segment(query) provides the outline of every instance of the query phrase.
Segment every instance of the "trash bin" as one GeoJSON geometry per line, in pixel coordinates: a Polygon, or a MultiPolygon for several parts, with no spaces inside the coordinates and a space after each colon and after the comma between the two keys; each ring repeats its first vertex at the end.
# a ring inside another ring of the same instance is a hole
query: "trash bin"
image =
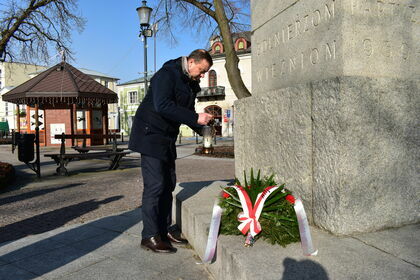
{"type": "Polygon", "coordinates": [[[18,150],[18,157],[19,161],[24,162],[29,162],[33,160],[34,160],[34,150],[35,134],[22,134],[17,137],[18,150]]]}

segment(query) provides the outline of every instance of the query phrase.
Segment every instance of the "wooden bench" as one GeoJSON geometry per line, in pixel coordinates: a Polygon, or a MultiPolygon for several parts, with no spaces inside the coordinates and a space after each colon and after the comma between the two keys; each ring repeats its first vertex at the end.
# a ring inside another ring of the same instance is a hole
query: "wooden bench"
{"type": "MultiPolygon", "coordinates": [[[[86,141],[84,141],[83,142],[82,146],[72,146],[72,148],[76,151],[80,153],[87,153],[90,151],[108,151],[121,152],[127,150],[127,148],[118,148],[117,143],[117,139],[121,138],[121,135],[116,134],[114,133],[115,134],[111,134],[107,137],[112,138],[112,145],[106,145],[90,146],[86,146],[86,141]]],[[[82,135],[82,139],[86,140],[88,137],[91,138],[91,136],[87,135],[82,135]]]]}
{"type": "Polygon", "coordinates": [[[81,146],[73,146],[72,148],[76,151],[80,153],[87,153],[90,151],[112,151],[119,152],[127,150],[129,148],[115,148],[112,146],[106,145],[108,146],[89,146],[85,147],[81,146]]]}
{"type": "Polygon", "coordinates": [[[65,139],[76,139],[80,136],[86,138],[90,135],[68,135],[64,134],[58,135],[54,135],[55,139],[61,139],[60,153],[50,154],[44,154],[45,157],[50,157],[55,161],[58,166],[56,170],[58,175],[68,175],[68,172],[65,166],[71,161],[75,159],[82,160],[88,159],[103,158],[107,158],[111,159],[109,170],[114,170],[119,167],[119,162],[121,158],[130,153],[129,151],[107,150],[100,152],[86,153],[65,153],[65,139]]]}

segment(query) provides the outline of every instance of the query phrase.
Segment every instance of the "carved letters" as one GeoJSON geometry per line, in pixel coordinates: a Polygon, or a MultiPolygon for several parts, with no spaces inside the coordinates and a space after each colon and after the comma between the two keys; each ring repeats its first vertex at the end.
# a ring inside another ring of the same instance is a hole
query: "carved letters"
{"type": "Polygon", "coordinates": [[[414,23],[418,21],[416,17],[416,6],[408,4],[400,3],[402,1],[392,0],[350,0],[351,14],[354,15],[362,15],[368,17],[379,17],[379,18],[387,16],[394,20],[396,20],[400,18],[404,18],[414,23]]]}
{"type": "Polygon", "coordinates": [[[312,48],[307,49],[299,54],[291,57],[287,57],[281,58],[279,63],[274,63],[268,66],[262,68],[256,71],[257,82],[261,82],[266,81],[273,78],[277,78],[282,76],[286,76],[297,72],[301,72],[312,67],[316,67],[318,64],[323,63],[333,62],[336,58],[336,49],[337,51],[336,40],[328,43],[324,43],[319,46],[312,48]]]}
{"type": "Polygon", "coordinates": [[[322,9],[316,9],[302,16],[297,15],[294,21],[282,27],[281,30],[269,36],[256,44],[256,55],[259,56],[264,54],[274,49],[284,45],[295,39],[299,38],[308,32],[315,29],[323,23],[327,23],[328,22],[335,17],[335,0],[331,0],[326,3],[322,9]]]}
{"type": "MultiPolygon", "coordinates": [[[[405,30],[402,26],[414,26],[419,24],[419,12],[414,5],[417,1],[403,0],[326,0],[318,1],[312,5],[295,6],[290,10],[283,14],[282,21],[273,21],[271,31],[261,32],[264,37],[256,39],[253,51],[254,58],[256,62],[256,83],[264,83],[272,79],[282,79],[283,83],[294,82],[302,77],[318,75],[325,70],[330,73],[334,73],[335,69],[341,69],[339,64],[344,60],[356,60],[357,69],[364,69],[364,65],[375,65],[379,61],[385,65],[393,63],[403,63],[409,67],[413,60],[420,55],[418,43],[410,41],[410,29],[405,30]],[[339,36],[341,30],[345,36],[339,36]]],[[[390,67],[383,67],[380,69],[390,69],[390,67]]]]}

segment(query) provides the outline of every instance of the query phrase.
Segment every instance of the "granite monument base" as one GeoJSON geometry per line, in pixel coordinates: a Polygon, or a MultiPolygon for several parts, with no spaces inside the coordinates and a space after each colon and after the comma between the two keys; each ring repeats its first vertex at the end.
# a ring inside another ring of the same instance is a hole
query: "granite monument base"
{"type": "Polygon", "coordinates": [[[236,174],[242,181],[244,169],[249,172],[250,168],[259,169],[265,174],[275,173],[278,183],[283,183],[297,195],[302,198],[310,221],[317,226],[338,235],[374,231],[390,227],[396,227],[420,221],[419,201],[420,195],[418,166],[420,162],[419,99],[420,79],[410,79],[354,77],[337,77],[273,90],[262,95],[238,100],[236,104],[235,142],[236,174]]]}

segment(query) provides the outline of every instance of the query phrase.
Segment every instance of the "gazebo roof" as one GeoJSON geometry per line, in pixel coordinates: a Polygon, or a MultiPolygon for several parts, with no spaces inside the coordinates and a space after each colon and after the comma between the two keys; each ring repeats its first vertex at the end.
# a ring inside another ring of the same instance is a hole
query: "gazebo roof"
{"type": "Polygon", "coordinates": [[[118,98],[117,94],[66,62],[62,62],[46,70],[33,78],[14,88],[2,96],[3,101],[21,104],[50,104],[61,103],[104,104],[117,102],[118,98]]]}

